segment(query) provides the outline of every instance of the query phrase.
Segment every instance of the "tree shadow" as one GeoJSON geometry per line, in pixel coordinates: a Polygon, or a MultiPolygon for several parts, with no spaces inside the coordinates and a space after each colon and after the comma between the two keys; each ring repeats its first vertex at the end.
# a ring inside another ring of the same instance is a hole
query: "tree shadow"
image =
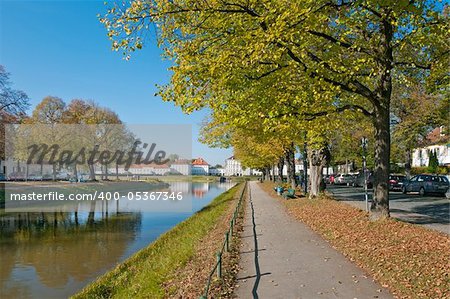
{"type": "Polygon", "coordinates": [[[400,214],[402,221],[409,222],[415,224],[450,224],[450,207],[449,203],[435,203],[419,206],[413,207],[409,210],[396,209],[390,208],[391,213],[396,213],[400,214]],[[417,215],[407,215],[412,213],[417,215]]]}

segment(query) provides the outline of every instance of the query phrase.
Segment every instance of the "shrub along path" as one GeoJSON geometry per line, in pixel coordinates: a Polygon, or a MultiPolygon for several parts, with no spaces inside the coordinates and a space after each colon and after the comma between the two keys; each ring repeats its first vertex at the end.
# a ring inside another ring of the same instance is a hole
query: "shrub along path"
{"type": "Polygon", "coordinates": [[[240,266],[241,270],[238,275],[236,294],[238,298],[384,298],[393,298],[387,290],[376,283],[363,271],[334,249],[325,241],[304,224],[289,216],[282,205],[260,188],[260,183],[250,182],[251,197],[247,204],[248,206],[242,236],[242,242],[240,266]]]}

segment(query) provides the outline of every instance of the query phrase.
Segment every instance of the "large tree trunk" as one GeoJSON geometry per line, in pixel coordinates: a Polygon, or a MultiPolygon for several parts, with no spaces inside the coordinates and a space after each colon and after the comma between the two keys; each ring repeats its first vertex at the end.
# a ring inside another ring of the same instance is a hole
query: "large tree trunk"
{"type": "Polygon", "coordinates": [[[267,167],[263,169],[263,179],[266,181],[270,181],[270,167],[267,167]]]}
{"type": "Polygon", "coordinates": [[[371,219],[377,219],[389,217],[389,195],[388,180],[390,169],[389,161],[390,159],[390,132],[389,123],[390,119],[389,112],[389,104],[388,107],[376,107],[376,117],[374,118],[375,138],[375,163],[374,180],[373,199],[370,211],[371,219]]]}
{"type": "Polygon", "coordinates": [[[392,24],[388,20],[384,19],[382,23],[383,38],[381,43],[382,49],[382,56],[381,73],[376,91],[376,101],[374,101],[374,115],[373,119],[375,131],[375,163],[373,200],[370,210],[370,218],[375,220],[389,217],[389,199],[388,180],[390,169],[390,103],[392,91],[392,79],[393,55],[392,40],[394,32],[392,24]]]}
{"type": "Polygon", "coordinates": [[[287,168],[287,177],[288,183],[290,183],[292,189],[296,189],[295,170],[295,157],[294,146],[292,143],[291,145],[286,151],[285,157],[287,168]]]}
{"type": "Polygon", "coordinates": [[[278,175],[278,181],[281,183],[283,180],[283,173],[284,161],[284,157],[280,157],[279,160],[278,165],[277,163],[278,175]]]}
{"type": "Polygon", "coordinates": [[[117,162],[116,164],[116,168],[115,166],[116,170],[116,179],[118,182],[119,178],[119,175],[118,170],[119,166],[117,162]]]}
{"type": "Polygon", "coordinates": [[[310,198],[313,198],[319,195],[319,193],[324,189],[320,186],[323,186],[323,174],[322,176],[323,169],[328,163],[330,158],[330,154],[327,146],[324,146],[320,149],[310,149],[308,154],[310,164],[309,195],[310,198]]]}

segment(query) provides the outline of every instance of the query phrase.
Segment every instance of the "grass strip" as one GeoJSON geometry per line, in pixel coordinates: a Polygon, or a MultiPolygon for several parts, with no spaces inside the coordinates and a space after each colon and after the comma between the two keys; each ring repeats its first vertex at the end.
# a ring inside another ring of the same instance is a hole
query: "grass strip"
{"type": "Polygon", "coordinates": [[[211,203],[160,237],[154,242],[131,257],[111,271],[105,274],[86,287],[72,298],[144,298],[162,298],[167,297],[164,285],[166,281],[172,279],[173,275],[179,268],[184,266],[194,255],[199,243],[215,225],[218,220],[234,201],[234,195],[240,188],[236,186],[214,199],[211,203]]]}
{"type": "Polygon", "coordinates": [[[304,198],[296,200],[284,200],[273,191],[274,183],[265,182],[261,185],[264,190],[285,205],[289,214],[308,225],[313,230],[318,233],[334,247],[367,272],[376,280],[399,298],[450,298],[450,265],[448,257],[450,250],[450,237],[445,234],[416,225],[399,221],[391,218],[379,221],[370,221],[366,212],[324,196],[320,199],[311,200],[304,198]]]}

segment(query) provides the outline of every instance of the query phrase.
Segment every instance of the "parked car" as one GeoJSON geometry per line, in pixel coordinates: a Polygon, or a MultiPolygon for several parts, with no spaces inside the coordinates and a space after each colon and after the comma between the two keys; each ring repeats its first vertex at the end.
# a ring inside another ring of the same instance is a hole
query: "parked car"
{"type": "Polygon", "coordinates": [[[338,185],[353,185],[355,178],[355,176],[350,174],[339,174],[339,175],[335,177],[334,183],[338,185]]]}
{"type": "Polygon", "coordinates": [[[401,191],[403,186],[403,181],[407,178],[403,175],[400,175],[392,174],[390,175],[389,176],[389,190],[394,191],[394,190],[401,191]]]}
{"type": "Polygon", "coordinates": [[[443,176],[424,174],[420,174],[413,177],[409,180],[405,180],[403,184],[402,191],[405,195],[408,192],[419,192],[420,196],[424,196],[429,193],[435,193],[444,194],[448,191],[450,184],[447,177],[443,176]]]}
{"type": "MultiPolygon", "coordinates": [[[[363,172],[360,172],[356,177],[354,181],[353,186],[358,187],[364,187],[364,183],[365,179],[364,174],[363,172]]],[[[367,187],[370,188],[368,189],[373,188],[373,175],[370,171],[366,171],[367,179],[367,187]]]]}
{"type": "Polygon", "coordinates": [[[2,173],[0,173],[0,181],[5,181],[6,180],[6,176],[2,173]]]}

